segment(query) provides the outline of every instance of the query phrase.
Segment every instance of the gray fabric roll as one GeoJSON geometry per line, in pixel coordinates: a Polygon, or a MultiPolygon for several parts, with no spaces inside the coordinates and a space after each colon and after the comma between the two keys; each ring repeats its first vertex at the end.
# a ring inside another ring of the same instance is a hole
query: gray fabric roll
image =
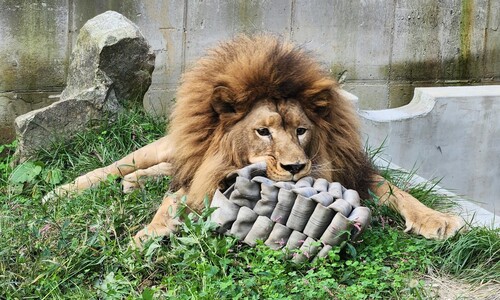
{"type": "Polygon", "coordinates": [[[240,206],[244,206],[252,208],[254,207],[256,203],[260,198],[260,186],[257,182],[253,182],[249,179],[242,177],[236,177],[236,181],[234,185],[234,190],[229,199],[234,203],[240,206]]]}
{"type": "Polygon", "coordinates": [[[334,217],[331,223],[324,232],[320,239],[323,243],[328,244],[333,246],[338,245],[342,242],[348,238],[351,227],[351,222],[346,217],[339,213],[337,213],[334,217]]]}
{"type": "Polygon", "coordinates": [[[329,182],[325,179],[321,178],[314,180],[313,188],[316,189],[317,192],[328,192],[329,186],[329,182]]]}
{"type": "Polygon", "coordinates": [[[356,207],[351,213],[348,218],[350,220],[354,223],[353,233],[351,237],[352,240],[357,240],[357,239],[364,231],[369,225],[371,220],[371,211],[368,207],[356,207]]]}
{"type": "Polygon", "coordinates": [[[313,256],[326,257],[332,247],[340,245],[349,237],[353,240],[357,239],[369,225],[371,218],[371,212],[368,208],[360,206],[360,197],[356,191],[344,188],[339,182],[329,182],[325,179],[308,177],[303,178],[296,182],[276,182],[265,177],[265,163],[258,163],[233,172],[229,175],[225,183],[230,186],[223,194],[218,190],[214,195],[211,207],[218,207],[212,214],[210,219],[219,225],[218,232],[231,234],[251,246],[255,246],[257,240],[263,240],[264,244],[273,249],[279,249],[284,247],[283,251],[289,251],[293,254],[292,261],[301,262],[309,261],[313,256]],[[292,251],[301,248],[298,252],[292,251]]]}
{"type": "Polygon", "coordinates": [[[352,207],[346,200],[342,199],[338,199],[328,206],[328,207],[333,210],[340,213],[345,216],[349,216],[353,208],[352,207]]]}
{"type": "Polygon", "coordinates": [[[332,246],[330,245],[324,245],[320,251],[318,253],[316,257],[319,258],[323,258],[328,256],[328,252],[332,249],[332,246]]]}
{"type": "Polygon", "coordinates": [[[254,224],[246,236],[243,241],[247,244],[251,246],[255,246],[257,240],[265,241],[267,239],[273,228],[274,222],[268,218],[263,216],[258,216],[254,223],[254,224]]]}
{"type": "Polygon", "coordinates": [[[286,224],[295,201],[297,195],[291,191],[283,189],[281,189],[278,194],[278,201],[276,206],[271,216],[271,220],[278,223],[282,224],[286,224]]]}
{"type": "Polygon", "coordinates": [[[293,230],[279,223],[275,223],[273,228],[268,238],[265,242],[266,245],[275,250],[283,248],[286,244],[293,230]]]}
{"type": "Polygon", "coordinates": [[[335,199],[342,198],[342,187],[340,183],[336,182],[333,182],[329,184],[329,188],[328,191],[335,199]]]}
{"type": "Polygon", "coordinates": [[[238,213],[237,218],[234,222],[231,228],[230,233],[240,239],[244,239],[248,233],[251,229],[258,216],[253,210],[247,207],[241,207],[238,213]]]}
{"type": "Polygon", "coordinates": [[[314,179],[312,177],[308,176],[309,177],[304,177],[300,179],[295,183],[295,187],[297,188],[308,187],[312,187],[313,183],[314,183],[314,179]]]}
{"type": "Polygon", "coordinates": [[[238,211],[240,210],[240,206],[239,206],[234,203],[230,201],[217,189],[212,200],[211,207],[219,207],[210,215],[210,220],[214,222],[219,225],[218,232],[223,232],[231,228],[232,223],[237,219],[238,211]]]}
{"type": "Polygon", "coordinates": [[[288,240],[285,248],[289,250],[293,250],[301,247],[302,245],[305,241],[307,237],[306,235],[298,231],[292,231],[292,232],[288,240]]]}
{"type": "Polygon", "coordinates": [[[258,201],[253,209],[256,213],[262,216],[271,217],[272,214],[277,204],[278,200],[278,195],[279,189],[273,185],[269,185],[261,184],[261,199],[258,201]]]}
{"type": "Polygon", "coordinates": [[[292,191],[297,194],[306,197],[310,197],[317,194],[317,192],[314,188],[310,187],[301,187],[297,188],[293,188],[292,191]]]}
{"type": "Polygon", "coordinates": [[[358,207],[361,205],[360,201],[360,197],[357,191],[350,189],[344,190],[342,198],[348,202],[354,207],[358,207]]]}
{"type": "Polygon", "coordinates": [[[301,195],[298,195],[293,206],[288,219],[286,223],[286,226],[294,230],[300,231],[302,232],[310,217],[316,205],[316,202],[312,200],[301,195]]]}
{"type": "Polygon", "coordinates": [[[329,205],[333,202],[334,198],[333,197],[330,193],[326,192],[321,192],[319,193],[314,195],[310,197],[311,199],[324,206],[328,206],[329,205]]]}
{"type": "Polygon", "coordinates": [[[336,212],[326,207],[319,203],[318,203],[315,208],[306,225],[303,231],[303,233],[312,238],[317,239],[321,236],[331,222],[336,212]]]}
{"type": "Polygon", "coordinates": [[[295,253],[297,254],[293,256],[292,261],[296,263],[301,263],[309,260],[313,258],[318,253],[320,249],[320,245],[316,245],[319,243],[310,237],[307,237],[306,239],[300,248],[300,253],[295,253]]]}

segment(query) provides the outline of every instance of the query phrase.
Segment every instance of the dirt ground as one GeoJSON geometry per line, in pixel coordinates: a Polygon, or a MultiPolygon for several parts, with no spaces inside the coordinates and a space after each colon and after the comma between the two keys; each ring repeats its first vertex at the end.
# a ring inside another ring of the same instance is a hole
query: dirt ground
{"type": "Polygon", "coordinates": [[[431,299],[452,300],[460,299],[483,300],[500,300],[500,281],[496,282],[472,284],[463,281],[449,276],[433,273],[425,276],[423,279],[426,283],[426,293],[431,299]]]}

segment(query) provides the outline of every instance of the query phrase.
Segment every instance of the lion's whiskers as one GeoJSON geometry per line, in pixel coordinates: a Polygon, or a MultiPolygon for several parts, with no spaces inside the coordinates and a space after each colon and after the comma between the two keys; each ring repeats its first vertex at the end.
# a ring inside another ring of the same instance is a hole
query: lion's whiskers
{"type": "Polygon", "coordinates": [[[315,150],[317,151],[311,156],[310,160],[313,161],[317,158],[315,157],[318,157],[319,153],[319,148],[315,150]]]}
{"type": "Polygon", "coordinates": [[[332,173],[336,173],[342,171],[342,169],[340,168],[332,168],[330,162],[322,164],[316,164],[311,167],[311,176],[315,177],[322,176],[325,172],[332,173]]]}

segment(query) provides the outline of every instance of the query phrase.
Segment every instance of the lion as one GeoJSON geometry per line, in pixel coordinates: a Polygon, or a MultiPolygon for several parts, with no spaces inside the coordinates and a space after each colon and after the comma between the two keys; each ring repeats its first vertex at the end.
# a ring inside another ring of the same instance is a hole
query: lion
{"type": "Polygon", "coordinates": [[[278,181],[296,180],[308,176],[339,182],[344,186],[358,191],[363,199],[368,199],[370,192],[378,197],[380,203],[389,205],[405,218],[406,230],[433,239],[446,239],[462,229],[463,222],[459,217],[432,210],[379,175],[372,165],[362,146],[357,115],[351,103],[343,97],[339,86],[306,51],[271,35],[262,34],[253,36],[239,36],[211,50],[183,75],[171,117],[169,134],[141,148],[108,166],[94,170],[55,190],[52,194],[61,196],[93,187],[111,174],[122,177],[124,191],[128,192],[140,186],[141,181],[148,176],[172,175],[170,188],[176,192],[167,194],[151,222],[136,234],[135,239],[138,245],[150,236],[166,236],[175,230],[178,223],[175,213],[181,198],[185,196],[188,208],[197,212],[204,209],[204,199],[211,196],[219,188],[225,188],[224,179],[228,174],[249,164],[266,161],[268,178],[278,181]]]}

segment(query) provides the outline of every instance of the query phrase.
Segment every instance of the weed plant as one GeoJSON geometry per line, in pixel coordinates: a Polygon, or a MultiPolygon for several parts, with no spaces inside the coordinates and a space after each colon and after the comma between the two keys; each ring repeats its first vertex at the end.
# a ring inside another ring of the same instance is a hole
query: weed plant
{"type": "MultiPolygon", "coordinates": [[[[361,241],[333,249],[326,258],[295,265],[284,252],[271,250],[261,243],[254,247],[249,247],[228,236],[214,234],[214,224],[207,219],[212,209],[207,209],[200,215],[183,213],[183,222],[178,233],[166,239],[152,239],[140,250],[132,246],[132,236],[150,220],[168,187],[169,178],[148,181],[145,187],[130,194],[122,194],[117,178],[111,177],[98,187],[78,195],[42,203],[41,197],[58,185],[88,171],[108,164],[164,134],[164,123],[134,110],[123,115],[113,125],[102,125],[81,133],[69,142],[59,144],[49,152],[45,152],[13,169],[10,165],[15,144],[0,146],[0,150],[9,154],[0,160],[0,298],[5,299],[246,299],[419,299],[427,297],[426,288],[420,278],[431,267],[475,282],[498,281],[500,244],[499,231],[477,228],[444,242],[431,241],[403,232],[404,222],[387,208],[376,205],[376,199],[369,202],[374,214],[371,228],[364,233],[361,241]]],[[[394,181],[432,207],[450,203],[449,198],[433,193],[432,186],[407,186],[410,174],[383,172],[394,181]]]]}

